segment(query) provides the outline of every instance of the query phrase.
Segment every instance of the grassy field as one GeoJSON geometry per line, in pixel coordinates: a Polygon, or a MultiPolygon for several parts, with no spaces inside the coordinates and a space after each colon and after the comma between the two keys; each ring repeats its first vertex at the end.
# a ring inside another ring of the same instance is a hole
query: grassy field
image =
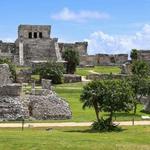
{"type": "Polygon", "coordinates": [[[0,129],[0,149],[3,150],[149,150],[150,146],[150,126],[132,126],[128,127],[122,127],[122,131],[115,132],[99,133],[92,132],[89,128],[78,128],[80,127],[73,128],[67,127],[69,128],[55,128],[49,131],[47,131],[44,129],[26,129],[22,132],[20,128],[14,129],[0,129]]]}
{"type": "MultiPolygon", "coordinates": [[[[86,83],[84,82],[81,82],[77,83],[61,84],[53,86],[53,90],[61,97],[65,99],[69,104],[71,108],[72,112],[72,119],[68,120],[60,120],[52,121],[48,120],[40,121],[31,121],[34,122],[69,122],[67,121],[72,122],[70,121],[81,122],[93,121],[96,119],[95,114],[93,109],[88,109],[88,108],[84,110],[82,108],[82,104],[80,101],[80,95],[82,91],[83,87],[86,83]]],[[[133,113],[132,112],[128,113],[123,112],[121,113],[116,113],[114,116],[114,120],[119,121],[132,121],[133,117],[133,113]]],[[[147,115],[147,114],[140,112],[143,108],[143,106],[142,105],[138,105],[137,112],[136,117],[135,115],[135,120],[141,120],[141,116],[143,115],[147,115]]],[[[104,118],[107,117],[108,114],[106,113],[101,113],[101,114],[104,118]]],[[[27,86],[26,88],[26,92],[27,90],[29,91],[31,90],[31,86],[27,86]]],[[[42,87],[38,86],[35,88],[39,89],[42,87]]],[[[25,89],[24,90],[25,92],[25,89]]]]}
{"type": "MultiPolygon", "coordinates": [[[[93,121],[97,118],[95,118],[95,114],[93,110],[94,109],[89,109],[83,110],[82,107],[82,103],[80,101],[80,95],[84,85],[86,84],[84,83],[75,83],[73,84],[68,84],[56,85],[54,89],[59,95],[67,100],[70,105],[71,108],[73,113],[73,118],[69,121],[75,121],[79,122],[88,121],[93,121]]],[[[121,112],[123,113],[116,113],[114,117],[114,119],[118,120],[119,122],[120,120],[123,121],[132,120],[133,116],[132,112],[128,113],[121,112]],[[115,117],[116,115],[116,119],[115,117]]],[[[142,105],[138,105],[137,113],[135,119],[137,120],[141,120],[141,115],[147,115],[143,113],[139,111],[141,111],[143,107],[142,105]]],[[[107,117],[107,113],[103,113],[101,114],[105,117],[107,117]]]]}
{"type": "Polygon", "coordinates": [[[117,66],[96,66],[93,68],[77,68],[76,73],[77,74],[82,76],[86,76],[86,75],[90,74],[91,71],[99,73],[108,73],[106,74],[115,73],[120,73],[121,71],[121,69],[117,66]]]}

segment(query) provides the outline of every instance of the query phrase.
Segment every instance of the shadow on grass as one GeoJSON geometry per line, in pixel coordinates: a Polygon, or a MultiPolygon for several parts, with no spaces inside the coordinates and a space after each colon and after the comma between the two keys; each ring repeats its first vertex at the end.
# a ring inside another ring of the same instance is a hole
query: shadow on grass
{"type": "Polygon", "coordinates": [[[80,129],[76,130],[77,129],[73,130],[67,130],[62,132],[78,133],[78,132],[81,133],[113,133],[122,132],[128,129],[122,129],[124,128],[116,127],[118,128],[114,128],[116,129],[112,131],[100,131],[92,129],[88,129],[84,130],[81,129],[80,131],[80,129]]]}
{"type": "MultiPolygon", "coordinates": [[[[121,113],[116,113],[112,116],[115,117],[115,116],[118,117],[132,117],[134,115],[131,113],[123,113],[119,112],[121,113]]],[[[137,114],[135,114],[135,117],[141,117],[141,115],[137,114]]],[[[109,114],[104,114],[104,116],[109,116],[109,114]]]]}

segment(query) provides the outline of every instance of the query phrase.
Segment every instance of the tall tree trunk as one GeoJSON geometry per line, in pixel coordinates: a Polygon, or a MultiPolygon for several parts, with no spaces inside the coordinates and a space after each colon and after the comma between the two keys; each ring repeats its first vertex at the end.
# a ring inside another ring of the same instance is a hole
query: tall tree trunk
{"type": "Polygon", "coordinates": [[[99,113],[98,107],[96,102],[93,103],[96,115],[97,121],[100,122],[99,113]]]}
{"type": "Polygon", "coordinates": [[[113,112],[111,110],[110,115],[109,125],[113,125],[112,124],[113,112]]]}

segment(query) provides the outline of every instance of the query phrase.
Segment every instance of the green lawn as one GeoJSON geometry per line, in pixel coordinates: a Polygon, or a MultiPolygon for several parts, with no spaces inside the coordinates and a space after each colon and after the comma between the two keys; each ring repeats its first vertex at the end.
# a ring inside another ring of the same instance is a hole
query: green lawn
{"type": "Polygon", "coordinates": [[[86,75],[90,74],[91,70],[92,71],[99,73],[104,73],[108,74],[113,73],[120,73],[121,71],[121,69],[117,66],[96,66],[93,68],[77,68],[76,73],[77,74],[82,76],[86,76],[86,75]]]}
{"type": "MultiPolygon", "coordinates": [[[[87,121],[93,121],[97,118],[95,118],[95,114],[93,110],[94,109],[88,109],[88,108],[85,110],[82,109],[82,103],[80,101],[80,95],[82,90],[85,83],[74,83],[72,84],[68,84],[56,85],[54,89],[58,95],[59,95],[67,100],[70,105],[71,109],[72,109],[73,117],[70,121],[84,122],[87,121]]],[[[121,121],[129,121],[133,119],[133,115],[132,112],[128,113],[127,113],[121,112],[123,113],[115,113],[117,114],[114,116],[114,120],[116,115],[116,119],[116,120],[121,121]]],[[[137,114],[135,118],[135,120],[141,120],[141,115],[147,115],[143,113],[139,111],[141,111],[143,107],[142,105],[138,105],[137,114]]],[[[103,113],[101,114],[105,117],[107,117],[107,113],[103,113]]]]}
{"type": "Polygon", "coordinates": [[[45,129],[26,129],[22,132],[20,128],[12,129],[0,129],[0,149],[3,150],[149,150],[150,146],[150,126],[132,126],[128,127],[122,127],[123,130],[119,132],[96,133],[92,132],[89,128],[78,128],[80,127],[72,128],[71,127],[65,128],[55,128],[50,131],[46,131],[45,129]]]}
{"type": "MultiPolygon", "coordinates": [[[[61,84],[53,86],[53,90],[61,97],[66,99],[66,100],[69,104],[71,108],[72,112],[72,119],[68,120],[58,120],[54,121],[50,120],[38,121],[36,120],[31,122],[64,122],[69,121],[69,122],[73,121],[80,122],[94,121],[96,119],[95,114],[93,109],[88,109],[88,108],[84,110],[82,108],[82,104],[80,101],[80,95],[84,85],[87,83],[83,82],[77,82],[79,83],[75,83],[61,84]]],[[[121,112],[123,113],[116,113],[114,116],[114,120],[119,121],[130,121],[133,119],[133,115],[132,112],[128,113],[121,112]]],[[[143,107],[142,105],[138,105],[137,112],[135,119],[136,120],[141,120],[141,116],[144,115],[148,115],[139,111],[141,111],[143,107]]],[[[27,86],[26,89],[24,87],[24,91],[26,91],[26,92],[31,90],[31,86],[27,86]]],[[[106,113],[102,113],[100,114],[104,117],[107,117],[108,114],[106,113]]],[[[36,86],[37,89],[39,89],[42,87],[40,86],[36,86]]]]}

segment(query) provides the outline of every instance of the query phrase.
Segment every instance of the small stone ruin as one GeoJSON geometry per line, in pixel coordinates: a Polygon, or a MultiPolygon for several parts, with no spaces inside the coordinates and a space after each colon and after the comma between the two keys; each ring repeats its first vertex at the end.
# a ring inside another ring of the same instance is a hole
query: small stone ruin
{"type": "Polygon", "coordinates": [[[0,65],[0,72],[1,70],[0,79],[0,119],[1,121],[8,120],[18,120],[21,118],[28,119],[49,120],[54,119],[56,120],[69,119],[73,116],[72,115],[69,105],[65,100],[57,96],[56,93],[51,90],[51,81],[47,80],[42,80],[42,87],[43,87],[39,92],[35,92],[34,95],[32,93],[27,95],[23,94],[22,93],[22,85],[20,84],[13,84],[10,78],[11,74],[10,74],[8,65],[4,64],[5,65],[0,65]]]}

